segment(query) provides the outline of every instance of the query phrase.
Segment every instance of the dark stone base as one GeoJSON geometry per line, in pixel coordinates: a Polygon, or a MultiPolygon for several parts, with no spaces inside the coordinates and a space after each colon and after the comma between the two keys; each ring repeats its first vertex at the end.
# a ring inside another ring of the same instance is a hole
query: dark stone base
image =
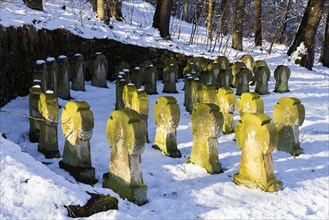
{"type": "Polygon", "coordinates": [[[39,132],[35,132],[37,131],[33,132],[30,132],[29,135],[29,139],[31,143],[38,143],[39,141],[39,132]]]}
{"type": "Polygon", "coordinates": [[[178,149],[174,150],[167,150],[167,152],[162,151],[158,146],[157,145],[153,145],[152,148],[156,149],[161,151],[167,156],[174,158],[180,158],[182,157],[181,153],[178,149]]]}
{"type": "Polygon", "coordinates": [[[147,186],[145,185],[133,185],[128,183],[124,180],[121,178],[110,173],[105,173],[103,176],[103,187],[112,189],[113,191],[117,193],[122,197],[126,198],[130,201],[138,205],[143,205],[147,203],[148,202],[147,195],[147,186]]]}
{"type": "Polygon", "coordinates": [[[62,161],[59,162],[59,167],[65,170],[71,174],[78,182],[80,182],[88,184],[93,185],[96,183],[97,183],[97,179],[95,179],[95,169],[92,167],[75,167],[67,164],[62,161]]]}
{"type": "Polygon", "coordinates": [[[40,148],[40,145],[38,145],[38,151],[44,154],[46,158],[50,159],[51,158],[59,158],[60,156],[60,152],[58,150],[54,150],[52,151],[40,148]]]}

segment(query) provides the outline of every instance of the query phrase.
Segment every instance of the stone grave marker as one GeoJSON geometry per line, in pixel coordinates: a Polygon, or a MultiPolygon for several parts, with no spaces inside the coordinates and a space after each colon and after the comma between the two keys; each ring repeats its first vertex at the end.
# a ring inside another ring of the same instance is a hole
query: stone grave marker
{"type": "Polygon", "coordinates": [[[95,169],[92,167],[90,149],[90,140],[92,136],[94,125],[94,119],[93,114],[90,108],[89,104],[83,101],[71,101],[67,102],[63,110],[61,119],[62,125],[62,130],[65,137],[65,143],[64,147],[63,160],[59,161],[59,166],[69,172],[77,181],[89,184],[93,184],[97,182],[95,178],[95,169]]]}
{"type": "Polygon", "coordinates": [[[207,71],[203,71],[201,74],[201,80],[204,85],[215,85],[215,80],[213,72],[206,70],[207,71]]]}
{"type": "Polygon", "coordinates": [[[109,144],[112,149],[111,154],[109,172],[103,175],[103,187],[110,188],[121,196],[138,205],[142,205],[147,203],[147,187],[143,182],[141,166],[141,154],[143,153],[145,145],[145,124],[141,119],[139,115],[136,111],[129,109],[121,109],[113,112],[107,123],[106,132],[109,144]]]}
{"type": "Polygon", "coordinates": [[[217,104],[217,96],[216,89],[214,85],[203,85],[198,87],[195,99],[195,103],[197,104],[204,103],[210,103],[218,105],[217,104]]]}
{"type": "Polygon", "coordinates": [[[234,107],[236,103],[236,97],[233,91],[230,87],[224,87],[218,89],[217,97],[218,105],[220,109],[220,111],[223,115],[223,123],[222,132],[225,134],[229,134],[234,133],[234,118],[233,114],[234,110],[234,107]]]}
{"type": "MultiPolygon", "coordinates": [[[[258,60],[254,62],[253,71],[252,69],[253,75],[254,76],[256,72],[256,69],[260,66],[264,66],[268,67],[268,64],[263,60],[258,60]]],[[[253,78],[252,81],[251,85],[255,85],[255,82],[253,78]]]]}
{"type": "Polygon", "coordinates": [[[275,88],[274,92],[283,93],[288,92],[290,91],[288,87],[288,79],[289,79],[291,75],[291,71],[290,71],[289,67],[288,67],[284,65],[280,65],[275,69],[274,73],[274,77],[276,81],[275,88]]]}
{"type": "Polygon", "coordinates": [[[229,65],[230,63],[227,57],[223,56],[219,56],[214,60],[218,62],[222,70],[223,69],[229,69],[229,65]]]}
{"type": "Polygon", "coordinates": [[[256,85],[255,90],[255,92],[261,95],[264,95],[269,94],[268,86],[268,82],[270,78],[270,71],[268,67],[264,66],[261,66],[257,67],[255,72],[254,79],[256,85]]]}
{"type": "Polygon", "coordinates": [[[237,87],[236,91],[236,95],[240,95],[246,92],[249,92],[249,83],[252,78],[252,74],[250,70],[246,68],[241,68],[239,72],[237,73],[236,78],[236,87],[237,87]]]}
{"type": "Polygon", "coordinates": [[[156,134],[154,143],[153,148],[161,150],[164,154],[170,157],[177,158],[181,158],[181,152],[177,149],[176,130],[179,124],[180,116],[180,109],[176,99],[171,96],[160,96],[157,100],[154,107],[154,118],[156,126],[156,134]]]}
{"type": "Polygon", "coordinates": [[[233,88],[237,88],[237,75],[241,70],[242,68],[246,68],[246,65],[242,62],[235,62],[232,66],[232,80],[231,85],[233,88]]]}
{"type": "Polygon", "coordinates": [[[192,112],[193,108],[192,103],[192,87],[193,77],[192,79],[191,75],[187,75],[184,82],[184,105],[186,109],[186,111],[191,112],[192,112]]]}
{"type": "Polygon", "coordinates": [[[120,72],[116,79],[116,107],[115,109],[117,110],[126,108],[125,107],[125,105],[123,101],[123,91],[126,84],[127,86],[127,83],[124,78],[123,76],[120,72]]]}
{"type": "Polygon", "coordinates": [[[221,68],[220,64],[216,61],[213,62],[208,65],[208,70],[212,73],[213,77],[213,83],[216,87],[217,88],[219,87],[217,79],[218,77],[219,72],[221,69],[221,68]]]}
{"type": "Polygon", "coordinates": [[[303,153],[303,149],[300,147],[299,134],[299,127],[303,124],[305,117],[305,110],[304,106],[299,99],[295,98],[288,97],[284,97],[279,99],[278,103],[274,105],[273,116],[274,122],[276,123],[278,131],[279,139],[277,147],[278,150],[287,152],[293,155],[293,156],[297,156],[303,153]]]}
{"type": "Polygon", "coordinates": [[[139,89],[133,92],[132,105],[132,109],[139,113],[139,114],[141,118],[144,122],[146,127],[146,142],[149,143],[150,143],[148,135],[148,118],[149,110],[148,95],[146,91],[141,89],[139,89]]]}
{"type": "Polygon", "coordinates": [[[147,66],[145,70],[145,84],[144,88],[145,90],[149,95],[158,94],[157,89],[157,73],[155,68],[152,64],[148,66],[147,66]]]}
{"type": "Polygon", "coordinates": [[[64,99],[64,100],[68,100],[71,99],[70,90],[70,65],[69,61],[67,57],[63,55],[62,55],[57,58],[58,72],[57,86],[58,90],[58,97],[64,99]]]}
{"type": "Polygon", "coordinates": [[[189,109],[191,110],[190,113],[192,112],[195,107],[196,103],[197,95],[198,88],[202,86],[202,83],[200,79],[198,78],[194,78],[191,84],[191,100],[189,109]]]}
{"type": "Polygon", "coordinates": [[[57,97],[58,94],[57,86],[58,70],[58,66],[56,61],[55,58],[51,57],[49,57],[46,59],[47,71],[47,80],[46,87],[47,85],[47,90],[52,90],[57,97]]]}
{"type": "Polygon", "coordinates": [[[41,82],[41,89],[44,94],[47,90],[47,84],[46,86],[47,80],[47,75],[48,77],[46,62],[43,60],[37,60],[35,63],[33,70],[33,80],[40,80],[41,82]]]}
{"type": "Polygon", "coordinates": [[[133,83],[136,87],[138,89],[142,88],[141,87],[142,82],[141,77],[141,69],[140,67],[136,67],[132,70],[131,75],[131,83],[133,83]]]}
{"type": "Polygon", "coordinates": [[[96,87],[100,87],[107,88],[107,84],[108,66],[108,62],[106,58],[106,56],[99,52],[98,52],[94,55],[96,55],[93,65],[93,70],[91,78],[91,85],[96,87]]]}
{"type": "Polygon", "coordinates": [[[282,190],[282,182],[275,179],[272,157],[272,152],[274,151],[278,141],[278,135],[276,127],[274,123],[271,123],[271,118],[267,115],[263,113],[253,113],[244,115],[241,120],[237,123],[236,130],[236,139],[238,147],[242,150],[239,173],[234,175],[234,183],[238,185],[243,185],[250,188],[259,188],[267,192],[273,192],[282,190]]]}
{"type": "Polygon", "coordinates": [[[189,163],[193,163],[206,169],[208,173],[212,174],[221,173],[222,169],[218,156],[218,140],[223,123],[223,117],[220,111],[218,106],[214,104],[209,104],[203,103],[196,106],[191,115],[191,123],[193,136],[193,142],[191,154],[188,160],[189,163]]]}
{"type": "Polygon", "coordinates": [[[246,92],[248,93],[243,93],[237,102],[237,109],[238,113],[240,116],[241,119],[244,114],[257,113],[264,113],[264,105],[263,101],[258,93],[250,92],[246,92]]]}
{"type": "Polygon", "coordinates": [[[220,69],[216,80],[217,82],[218,88],[226,87],[230,87],[232,80],[232,74],[230,69],[220,69]]]}
{"type": "Polygon", "coordinates": [[[174,64],[168,64],[170,65],[165,68],[164,67],[163,76],[164,82],[163,93],[178,93],[176,87],[176,81],[178,77],[178,72],[177,67],[174,66],[174,64]]]}
{"type": "Polygon", "coordinates": [[[240,59],[246,66],[250,71],[253,71],[254,61],[253,57],[250,55],[243,55],[240,59]]]}
{"type": "Polygon", "coordinates": [[[136,86],[134,84],[128,83],[130,84],[126,84],[123,89],[122,98],[125,108],[129,108],[132,109],[132,101],[134,92],[138,91],[137,90],[136,86]]]}
{"type": "Polygon", "coordinates": [[[72,82],[71,89],[77,91],[85,91],[84,71],[85,70],[84,65],[84,60],[82,55],[80,54],[75,54],[71,59],[71,72],[72,82]]]}
{"type": "Polygon", "coordinates": [[[30,125],[29,134],[29,138],[32,143],[34,143],[39,142],[40,126],[41,121],[37,119],[41,119],[42,117],[40,114],[38,107],[38,103],[40,95],[40,94],[42,91],[40,85],[33,85],[29,90],[29,115],[33,118],[29,118],[30,125]]]}

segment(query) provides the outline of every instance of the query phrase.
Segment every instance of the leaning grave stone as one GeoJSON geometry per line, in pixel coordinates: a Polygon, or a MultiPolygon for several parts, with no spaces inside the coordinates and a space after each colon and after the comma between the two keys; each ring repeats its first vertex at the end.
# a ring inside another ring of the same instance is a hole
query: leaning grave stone
{"type": "Polygon", "coordinates": [[[72,84],[71,86],[72,90],[79,91],[85,91],[84,71],[84,60],[82,55],[80,54],[75,54],[71,59],[71,70],[72,84]]]}
{"type": "Polygon", "coordinates": [[[203,85],[198,87],[195,97],[194,105],[196,105],[202,103],[211,103],[217,105],[217,96],[216,89],[214,85],[203,85]]]}
{"type": "Polygon", "coordinates": [[[96,87],[100,87],[107,88],[107,80],[108,66],[108,62],[106,58],[106,56],[99,52],[98,52],[94,55],[96,55],[93,65],[94,65],[92,74],[91,85],[96,87]]]}
{"type": "Polygon", "coordinates": [[[253,57],[250,55],[243,55],[240,59],[244,64],[245,62],[246,67],[251,71],[253,71],[254,61],[253,57]]]}
{"type": "Polygon", "coordinates": [[[124,78],[122,74],[120,72],[116,79],[116,100],[115,104],[116,108],[115,109],[117,110],[125,108],[125,106],[123,100],[123,91],[126,84],[127,86],[127,83],[124,78]]]}
{"type": "Polygon", "coordinates": [[[145,76],[144,81],[145,79],[145,84],[144,88],[145,90],[149,95],[158,94],[157,89],[157,73],[155,68],[152,64],[148,66],[147,66],[145,70],[145,76]]]}
{"type": "Polygon", "coordinates": [[[216,80],[218,87],[219,88],[226,87],[230,87],[232,80],[232,76],[231,69],[220,69],[216,80]]]}
{"type": "Polygon", "coordinates": [[[43,120],[41,122],[39,138],[39,143],[38,150],[44,154],[46,158],[57,158],[61,156],[58,149],[58,137],[57,132],[58,118],[58,114],[59,110],[57,96],[53,92],[48,90],[46,93],[40,93],[38,104],[38,109],[43,120]]]}
{"type": "Polygon", "coordinates": [[[218,62],[222,70],[223,69],[229,69],[229,63],[230,63],[227,57],[223,56],[219,56],[214,60],[218,62]]]}
{"type": "Polygon", "coordinates": [[[148,96],[147,92],[141,89],[137,89],[139,90],[133,92],[132,105],[132,109],[139,113],[139,114],[141,118],[144,122],[146,127],[146,142],[149,143],[150,143],[148,135],[148,119],[149,109],[148,96]]]}
{"type": "Polygon", "coordinates": [[[271,123],[271,119],[267,114],[261,113],[245,114],[237,124],[236,129],[236,139],[238,147],[242,150],[239,173],[234,175],[234,183],[238,185],[243,185],[250,188],[259,188],[267,192],[273,192],[282,190],[282,182],[275,179],[272,157],[272,152],[274,151],[278,141],[278,135],[276,127],[274,123],[271,123]]]}
{"type": "Polygon", "coordinates": [[[278,150],[287,152],[293,155],[293,156],[297,156],[303,153],[303,149],[300,147],[299,134],[299,127],[303,124],[305,117],[305,110],[304,106],[299,99],[295,98],[288,97],[284,97],[279,99],[278,103],[274,105],[273,116],[274,122],[276,123],[278,131],[279,139],[277,147],[278,150]]]}
{"type": "Polygon", "coordinates": [[[125,108],[129,108],[132,109],[132,101],[134,92],[138,90],[137,89],[135,85],[130,83],[128,84],[126,84],[123,89],[122,98],[125,108]]]}
{"type": "Polygon", "coordinates": [[[163,76],[164,82],[163,93],[178,93],[176,87],[176,81],[178,77],[178,71],[174,64],[168,64],[170,65],[165,68],[164,67],[163,76]]]}
{"type": "Polygon", "coordinates": [[[255,72],[254,79],[256,85],[255,90],[255,92],[261,95],[264,95],[269,94],[268,86],[268,82],[270,78],[270,71],[268,67],[264,66],[261,66],[257,67],[255,72]]]}
{"type": "Polygon", "coordinates": [[[179,124],[180,116],[180,111],[178,103],[177,105],[177,101],[174,97],[168,96],[160,96],[157,100],[154,107],[154,118],[156,126],[156,134],[154,143],[153,148],[161,150],[164,154],[170,157],[177,158],[181,158],[181,152],[177,149],[176,130],[179,124]]]}
{"type": "Polygon", "coordinates": [[[246,92],[249,92],[249,83],[252,78],[252,74],[250,70],[246,68],[241,68],[239,72],[237,73],[236,78],[236,95],[240,95],[246,92]]]}
{"type": "Polygon", "coordinates": [[[40,94],[42,91],[40,86],[39,85],[35,85],[29,89],[29,116],[30,114],[31,118],[29,118],[30,125],[29,134],[29,138],[32,143],[34,143],[39,142],[40,126],[40,120],[37,120],[42,118],[39,111],[38,107],[38,103],[40,95],[40,94]]]}
{"type": "Polygon", "coordinates": [[[246,92],[248,93],[243,93],[237,102],[237,109],[238,113],[240,116],[241,119],[244,114],[257,113],[264,113],[264,105],[263,101],[258,93],[250,92],[246,92]]]}
{"type": "Polygon", "coordinates": [[[58,70],[57,89],[58,87],[58,97],[64,99],[64,100],[68,100],[71,99],[70,90],[70,65],[69,61],[67,57],[63,55],[62,55],[57,58],[58,70]]]}
{"type": "Polygon", "coordinates": [[[131,83],[133,83],[136,87],[138,89],[142,88],[141,87],[142,82],[141,77],[141,69],[140,67],[136,67],[132,70],[131,75],[131,83]]]}
{"type": "Polygon", "coordinates": [[[193,142],[191,154],[187,162],[198,165],[206,169],[208,173],[213,174],[222,172],[222,168],[219,162],[218,153],[218,140],[223,123],[223,117],[220,111],[218,106],[214,104],[207,104],[203,103],[196,106],[191,115],[191,123],[193,136],[193,142]]]}
{"type": "Polygon", "coordinates": [[[57,97],[58,94],[57,86],[58,70],[58,66],[56,61],[55,58],[51,57],[49,57],[46,59],[47,71],[47,81],[46,86],[47,84],[47,90],[52,90],[57,97]]]}
{"type": "Polygon", "coordinates": [[[46,86],[47,80],[47,74],[48,76],[46,62],[43,60],[37,60],[35,63],[33,70],[33,80],[40,80],[41,82],[41,89],[44,94],[47,90],[47,84],[46,86]]]}
{"type": "Polygon", "coordinates": [[[90,140],[92,136],[94,125],[94,119],[93,114],[90,108],[89,104],[83,101],[70,101],[72,102],[67,102],[63,110],[61,119],[62,125],[62,130],[65,137],[65,143],[64,147],[63,160],[59,162],[59,166],[69,172],[77,181],[89,184],[94,184],[98,181],[95,178],[95,169],[92,167],[90,151],[90,140]]]}
{"type": "Polygon", "coordinates": [[[220,109],[220,111],[223,115],[223,123],[222,132],[225,134],[229,134],[234,133],[234,115],[233,117],[234,108],[236,101],[236,97],[232,89],[228,87],[223,87],[225,88],[219,88],[218,90],[217,97],[218,105],[220,109]]]}
{"type": "Polygon", "coordinates": [[[145,124],[141,119],[139,115],[136,111],[129,109],[115,110],[107,122],[106,132],[109,144],[112,149],[110,163],[109,172],[103,175],[103,187],[110,188],[121,196],[138,205],[142,205],[147,203],[147,187],[143,182],[141,167],[141,155],[143,152],[145,145],[145,124]]]}
{"type": "Polygon", "coordinates": [[[246,68],[246,65],[242,62],[235,62],[232,66],[232,80],[231,85],[233,88],[237,88],[237,75],[240,71],[242,68],[246,68]]]}
{"type": "Polygon", "coordinates": [[[276,81],[275,88],[274,92],[282,93],[290,91],[288,87],[288,79],[289,79],[291,75],[291,71],[290,71],[289,67],[288,67],[284,65],[280,65],[275,69],[274,73],[274,77],[276,81]]]}

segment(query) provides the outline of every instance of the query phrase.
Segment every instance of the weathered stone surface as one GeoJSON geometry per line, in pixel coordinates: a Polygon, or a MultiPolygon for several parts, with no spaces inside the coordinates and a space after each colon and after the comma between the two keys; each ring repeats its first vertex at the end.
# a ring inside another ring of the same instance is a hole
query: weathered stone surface
{"type": "Polygon", "coordinates": [[[30,125],[29,134],[29,138],[32,143],[39,142],[40,126],[41,121],[37,119],[41,119],[42,117],[40,114],[38,107],[38,103],[40,95],[40,94],[42,91],[40,86],[38,85],[36,85],[30,88],[29,99],[29,115],[33,118],[29,118],[30,125]]]}
{"type": "Polygon", "coordinates": [[[186,78],[187,74],[191,74],[189,75],[192,76],[194,78],[200,77],[200,72],[198,67],[193,63],[188,63],[185,68],[184,67],[183,74],[184,78],[186,78]]]}
{"type": "Polygon", "coordinates": [[[147,66],[145,70],[145,76],[144,81],[145,79],[145,84],[144,88],[145,90],[149,95],[158,94],[157,89],[157,78],[158,80],[157,72],[154,66],[152,64],[148,66],[147,66]]]}
{"type": "Polygon", "coordinates": [[[237,86],[237,75],[240,71],[242,68],[246,68],[246,65],[242,62],[235,62],[232,66],[232,79],[231,86],[234,88],[238,87],[237,86]]]}
{"type": "Polygon", "coordinates": [[[232,76],[231,69],[220,69],[216,80],[218,87],[219,88],[226,87],[230,87],[230,86],[232,82],[232,76]]]}
{"type": "Polygon", "coordinates": [[[141,167],[141,155],[145,146],[145,124],[141,119],[139,115],[136,111],[129,109],[115,110],[107,122],[106,132],[109,144],[112,149],[111,154],[110,165],[109,172],[103,175],[103,187],[110,188],[121,196],[138,205],[144,205],[147,201],[147,187],[143,182],[141,167]]]}
{"type": "Polygon", "coordinates": [[[65,137],[65,143],[64,147],[63,160],[59,162],[59,166],[64,169],[68,171],[77,181],[89,184],[93,184],[97,182],[95,178],[95,169],[92,167],[90,151],[90,139],[91,139],[94,126],[94,119],[93,114],[87,102],[81,101],[71,101],[66,104],[63,110],[61,119],[62,125],[62,130],[65,137]]]}
{"type": "Polygon", "coordinates": [[[57,85],[58,93],[58,97],[63,99],[68,100],[71,98],[70,91],[70,65],[69,61],[67,57],[62,55],[57,58],[58,72],[57,85]]]}
{"type": "Polygon", "coordinates": [[[186,76],[184,83],[184,104],[186,111],[191,112],[192,112],[193,108],[192,93],[192,86],[193,78],[189,75],[186,76]]]}
{"type": "Polygon", "coordinates": [[[255,92],[261,95],[264,95],[269,94],[268,87],[268,82],[270,78],[270,71],[268,67],[264,66],[260,66],[256,68],[255,73],[254,80],[256,85],[255,90],[255,92]]]}
{"type": "Polygon", "coordinates": [[[274,73],[274,77],[276,81],[275,88],[274,92],[282,93],[290,91],[288,87],[288,79],[289,79],[291,75],[291,71],[290,71],[289,67],[282,65],[280,65],[275,69],[274,73]]]}
{"type": "Polygon", "coordinates": [[[52,90],[56,96],[58,95],[57,84],[58,72],[58,68],[56,60],[52,57],[48,57],[46,61],[47,69],[47,83],[46,81],[47,90],[52,90]]]}
{"type": "Polygon", "coordinates": [[[277,147],[278,150],[287,152],[293,155],[293,156],[297,156],[303,153],[303,149],[300,147],[299,134],[299,127],[303,124],[305,117],[305,110],[304,106],[299,99],[295,98],[288,97],[284,97],[279,99],[278,103],[274,106],[273,115],[274,122],[276,123],[279,135],[279,139],[277,147]]]}
{"type": "Polygon", "coordinates": [[[202,84],[202,83],[200,79],[198,78],[194,78],[191,85],[191,101],[189,106],[189,110],[190,110],[192,111],[188,111],[191,113],[195,107],[196,104],[197,92],[200,86],[201,88],[202,84]]]}
{"type": "Polygon", "coordinates": [[[282,182],[275,179],[273,164],[272,159],[272,154],[278,141],[278,135],[275,124],[271,122],[271,118],[263,113],[245,114],[237,124],[236,129],[236,138],[238,147],[242,149],[242,154],[240,164],[240,172],[234,175],[234,183],[252,188],[259,188],[267,192],[273,192],[282,190],[282,182]]]}
{"type": "Polygon", "coordinates": [[[201,80],[204,85],[215,85],[215,80],[214,76],[212,72],[207,70],[208,71],[203,71],[201,74],[201,80]]]}
{"type": "Polygon", "coordinates": [[[120,63],[120,64],[115,66],[115,76],[116,76],[120,73],[118,72],[123,72],[124,69],[128,69],[129,71],[130,67],[130,66],[127,62],[123,61],[121,62],[120,63]]]}
{"type": "Polygon", "coordinates": [[[46,86],[47,80],[47,75],[48,77],[46,62],[43,60],[37,60],[35,63],[33,70],[33,80],[40,80],[41,82],[41,89],[44,94],[47,90],[47,84],[46,86]]]}
{"type": "Polygon", "coordinates": [[[196,106],[192,113],[191,117],[191,121],[192,131],[194,136],[191,154],[188,160],[188,162],[198,165],[206,169],[208,173],[212,174],[221,173],[222,171],[221,165],[218,158],[218,140],[223,123],[223,117],[220,111],[218,106],[214,104],[207,104],[203,103],[196,106]]]}
{"type": "Polygon", "coordinates": [[[261,66],[265,66],[268,67],[268,64],[263,60],[258,60],[254,62],[253,71],[255,73],[257,68],[261,66]]]}
{"type": "Polygon", "coordinates": [[[217,96],[216,89],[214,85],[203,85],[198,87],[195,98],[195,105],[202,103],[211,103],[217,105],[217,96]]]}
{"type": "Polygon", "coordinates": [[[157,100],[154,107],[154,118],[156,126],[156,134],[154,143],[153,147],[162,151],[166,155],[170,157],[175,157],[173,158],[181,157],[181,152],[177,149],[176,130],[179,124],[180,116],[180,111],[178,103],[177,105],[177,101],[174,97],[168,96],[160,96],[157,100]]]}
{"type": "Polygon", "coordinates": [[[125,85],[127,85],[127,83],[123,77],[124,76],[120,74],[117,76],[116,83],[116,101],[115,103],[116,107],[115,109],[117,110],[126,108],[125,107],[125,105],[123,101],[123,93],[125,85]]]}
{"type": "Polygon", "coordinates": [[[229,63],[230,63],[227,57],[223,56],[219,56],[214,60],[218,62],[222,70],[223,69],[229,69],[229,63]]]}
{"type": "Polygon", "coordinates": [[[96,54],[92,75],[91,84],[92,86],[99,87],[107,88],[107,79],[108,67],[108,63],[105,55],[104,55],[99,52],[97,53],[96,54]]]}
{"type": "Polygon", "coordinates": [[[218,105],[220,109],[220,111],[223,115],[223,123],[222,132],[225,134],[229,134],[234,133],[234,116],[233,118],[234,107],[236,103],[236,97],[232,89],[228,87],[223,87],[225,88],[219,88],[218,90],[217,97],[218,105]]]}
{"type": "Polygon", "coordinates": [[[249,82],[250,82],[252,78],[252,74],[250,70],[246,68],[241,68],[239,72],[237,73],[236,78],[236,87],[237,87],[236,91],[236,95],[240,95],[246,92],[249,92],[249,82]]]}
{"type": "Polygon", "coordinates": [[[24,3],[30,8],[36,10],[43,11],[43,1],[41,0],[24,0],[24,3]]]}
{"type": "Polygon", "coordinates": [[[58,118],[58,114],[59,110],[57,97],[52,91],[48,91],[45,93],[40,93],[38,104],[38,109],[42,118],[39,137],[39,143],[38,150],[44,154],[46,158],[52,158],[61,157],[58,149],[58,137],[57,132],[58,118]]]}
{"type": "Polygon", "coordinates": [[[124,77],[127,83],[130,83],[131,81],[130,70],[126,68],[125,68],[121,71],[124,73],[124,77]]]}
{"type": "Polygon", "coordinates": [[[137,87],[135,88],[140,89],[141,87],[142,81],[141,76],[142,78],[141,73],[141,69],[140,67],[136,67],[132,70],[131,75],[131,83],[132,83],[137,87]]]}
{"type": "Polygon", "coordinates": [[[212,73],[213,77],[213,83],[216,87],[217,88],[219,87],[217,79],[218,79],[218,75],[220,70],[222,69],[220,65],[217,61],[213,61],[215,62],[211,62],[208,66],[207,69],[212,73]]]}
{"type": "Polygon", "coordinates": [[[243,55],[240,59],[244,64],[245,62],[246,67],[251,71],[253,71],[254,61],[253,57],[250,55],[243,55]]]}
{"type": "Polygon", "coordinates": [[[72,86],[71,85],[72,90],[79,91],[85,91],[84,71],[85,69],[84,64],[84,60],[82,55],[80,54],[76,54],[70,59],[71,63],[70,63],[71,68],[72,86]]]}
{"type": "Polygon", "coordinates": [[[241,119],[244,114],[257,113],[264,113],[264,105],[263,101],[258,93],[250,92],[246,92],[248,93],[243,93],[237,102],[237,109],[238,113],[240,116],[241,119]]]}
{"type": "Polygon", "coordinates": [[[150,143],[148,135],[148,118],[149,110],[148,95],[146,91],[140,89],[138,90],[133,92],[132,105],[132,109],[139,113],[139,114],[141,118],[144,122],[146,127],[146,142],[149,143],[150,143]]]}
{"type": "Polygon", "coordinates": [[[122,96],[123,101],[125,108],[129,108],[132,109],[132,105],[133,95],[137,90],[136,86],[133,84],[128,84],[124,86],[122,96]]]}
{"type": "Polygon", "coordinates": [[[163,73],[163,78],[164,82],[163,93],[178,93],[176,87],[176,82],[178,78],[178,76],[177,67],[173,64],[169,64],[169,66],[165,67],[163,73]]]}

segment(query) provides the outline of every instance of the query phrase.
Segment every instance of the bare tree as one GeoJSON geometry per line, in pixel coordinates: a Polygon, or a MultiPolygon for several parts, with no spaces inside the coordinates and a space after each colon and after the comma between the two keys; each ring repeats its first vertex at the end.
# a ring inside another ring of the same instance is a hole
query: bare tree
{"type": "Polygon", "coordinates": [[[255,12],[254,31],[255,32],[254,37],[254,41],[256,46],[262,46],[262,28],[261,24],[262,20],[262,9],[261,0],[254,0],[255,8],[255,12]]]}
{"type": "Polygon", "coordinates": [[[97,0],[97,13],[98,19],[103,20],[104,20],[104,0],[97,0]]]}
{"type": "Polygon", "coordinates": [[[322,62],[323,66],[329,67],[329,6],[328,8],[328,12],[327,16],[325,32],[324,37],[324,41],[321,55],[320,62],[322,62]]]}
{"type": "Polygon", "coordinates": [[[207,24],[207,30],[206,28],[207,37],[210,41],[212,37],[212,28],[213,12],[213,0],[208,0],[208,13],[206,22],[207,24]]]}
{"type": "Polygon", "coordinates": [[[171,39],[170,33],[169,32],[170,18],[173,0],[157,0],[156,8],[155,13],[153,19],[153,27],[159,29],[160,33],[160,36],[165,39],[171,39]]]}
{"type": "Polygon", "coordinates": [[[244,14],[245,0],[236,0],[235,5],[234,15],[233,28],[232,47],[233,49],[242,51],[243,49],[242,40],[243,36],[243,32],[244,14]]]}
{"type": "Polygon", "coordinates": [[[114,18],[119,21],[123,21],[124,19],[124,18],[122,14],[122,0],[107,0],[108,16],[114,18]]]}

